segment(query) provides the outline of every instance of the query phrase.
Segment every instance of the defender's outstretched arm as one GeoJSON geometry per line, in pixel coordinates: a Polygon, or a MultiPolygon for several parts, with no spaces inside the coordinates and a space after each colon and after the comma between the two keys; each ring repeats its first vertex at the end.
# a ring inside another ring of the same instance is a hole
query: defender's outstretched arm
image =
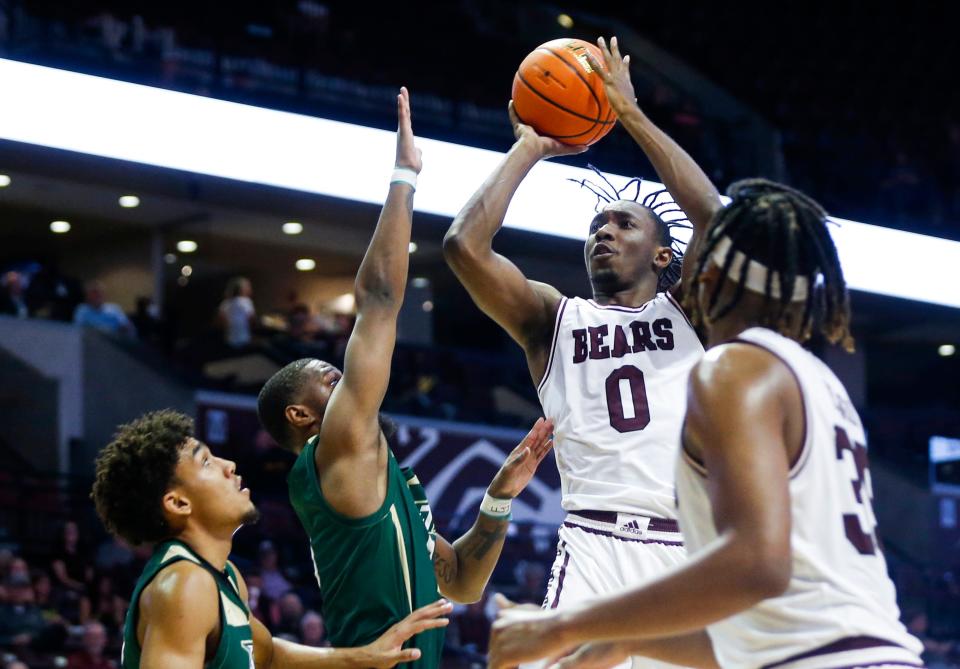
{"type": "Polygon", "coordinates": [[[368,493],[382,471],[380,440],[379,411],[389,383],[391,361],[395,345],[397,320],[404,296],[407,281],[415,178],[422,166],[420,150],[414,144],[408,93],[403,87],[398,98],[398,123],[395,171],[381,215],[356,277],[355,288],[357,319],[346,349],[343,375],[333,390],[324,415],[316,456],[317,470],[337,478],[335,507],[339,512],[354,516],[362,516],[375,511],[382,499],[368,493]],[[347,461],[348,465],[338,474],[335,465],[347,461]]]}

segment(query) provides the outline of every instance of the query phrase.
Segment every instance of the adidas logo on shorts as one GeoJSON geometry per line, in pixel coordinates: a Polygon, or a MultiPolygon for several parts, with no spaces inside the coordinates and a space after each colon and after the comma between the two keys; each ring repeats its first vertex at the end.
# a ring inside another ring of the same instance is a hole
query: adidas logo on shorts
{"type": "Polygon", "coordinates": [[[626,539],[634,540],[639,539],[645,539],[647,535],[650,519],[645,517],[631,514],[620,513],[615,526],[614,535],[626,539]]]}

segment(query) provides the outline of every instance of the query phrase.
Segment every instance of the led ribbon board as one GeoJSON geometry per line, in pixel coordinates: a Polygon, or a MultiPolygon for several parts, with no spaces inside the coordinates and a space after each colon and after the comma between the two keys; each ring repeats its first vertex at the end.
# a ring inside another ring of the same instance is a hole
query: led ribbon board
{"type": "MultiPolygon", "coordinates": [[[[3,98],[0,104],[0,138],[42,146],[371,203],[382,203],[394,159],[395,137],[393,132],[267,109],[0,59],[0,80],[3,98]]],[[[832,228],[849,284],[854,289],[960,308],[960,243],[836,218],[840,226],[832,228]],[[905,271],[910,263],[923,263],[922,281],[905,271]]],[[[517,193],[504,223],[507,227],[580,240],[585,237],[593,212],[594,197],[566,179],[596,178],[590,171],[544,161],[534,168],[517,193]]],[[[452,218],[503,157],[501,153],[446,142],[419,139],[425,160],[415,201],[417,210],[452,218]]],[[[617,187],[627,182],[626,176],[609,175],[617,187]]],[[[662,186],[645,182],[643,194],[662,186]]]]}

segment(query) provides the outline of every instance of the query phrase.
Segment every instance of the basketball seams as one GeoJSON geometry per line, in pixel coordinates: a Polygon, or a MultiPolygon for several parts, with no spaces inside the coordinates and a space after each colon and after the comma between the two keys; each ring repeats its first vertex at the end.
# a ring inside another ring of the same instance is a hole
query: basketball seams
{"type": "Polygon", "coordinates": [[[583,120],[588,121],[594,124],[609,125],[616,121],[603,120],[585,115],[570,109],[555,101],[545,95],[527,81],[519,70],[516,74],[516,78],[521,82],[532,92],[538,97],[561,110],[583,120]]]}
{"type": "Polygon", "coordinates": [[[544,95],[534,87],[517,71],[517,80],[532,93],[545,102],[568,114],[592,124],[588,130],[571,135],[552,135],[555,139],[564,138],[579,137],[594,131],[596,127],[600,122],[594,119],[567,108],[544,95]]]}
{"type": "Polygon", "coordinates": [[[591,53],[596,49],[584,41],[564,39],[548,42],[539,46],[524,59],[515,74],[513,89],[515,104],[514,110],[521,121],[531,125],[539,132],[569,145],[591,145],[609,133],[618,120],[605,96],[598,72],[586,72],[580,56],[584,46],[591,53]],[[589,94],[584,94],[580,86],[586,87],[589,94]],[[562,61],[564,66],[560,67],[554,60],[562,61]],[[590,111],[591,99],[595,110],[590,111]],[[571,51],[570,46],[576,46],[576,51],[571,51]]]}
{"type": "Polygon", "coordinates": [[[546,51],[562,62],[575,74],[590,92],[597,106],[597,115],[594,120],[599,123],[603,122],[600,118],[604,107],[595,89],[576,65],[572,64],[559,53],[548,47],[540,47],[538,50],[546,51]]]}
{"type": "Polygon", "coordinates": [[[616,122],[615,114],[611,108],[608,112],[607,117],[608,119],[613,118],[613,121],[607,121],[608,125],[602,123],[598,123],[594,135],[590,137],[586,144],[590,145],[598,141],[605,136],[612,130],[613,126],[616,122]]]}

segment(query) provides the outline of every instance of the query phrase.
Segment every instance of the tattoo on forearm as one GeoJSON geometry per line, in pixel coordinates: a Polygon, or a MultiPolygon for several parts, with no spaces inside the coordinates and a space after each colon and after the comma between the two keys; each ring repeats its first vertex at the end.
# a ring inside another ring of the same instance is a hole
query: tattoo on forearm
{"type": "Polygon", "coordinates": [[[505,538],[507,530],[507,523],[502,523],[501,525],[492,529],[485,529],[477,527],[474,532],[475,536],[472,536],[465,542],[462,555],[465,557],[470,557],[477,560],[481,560],[488,554],[490,550],[505,538]]]}
{"type": "Polygon", "coordinates": [[[456,575],[456,567],[449,561],[443,558],[437,557],[435,560],[435,572],[438,579],[446,584],[450,584],[454,579],[456,575]]]}

